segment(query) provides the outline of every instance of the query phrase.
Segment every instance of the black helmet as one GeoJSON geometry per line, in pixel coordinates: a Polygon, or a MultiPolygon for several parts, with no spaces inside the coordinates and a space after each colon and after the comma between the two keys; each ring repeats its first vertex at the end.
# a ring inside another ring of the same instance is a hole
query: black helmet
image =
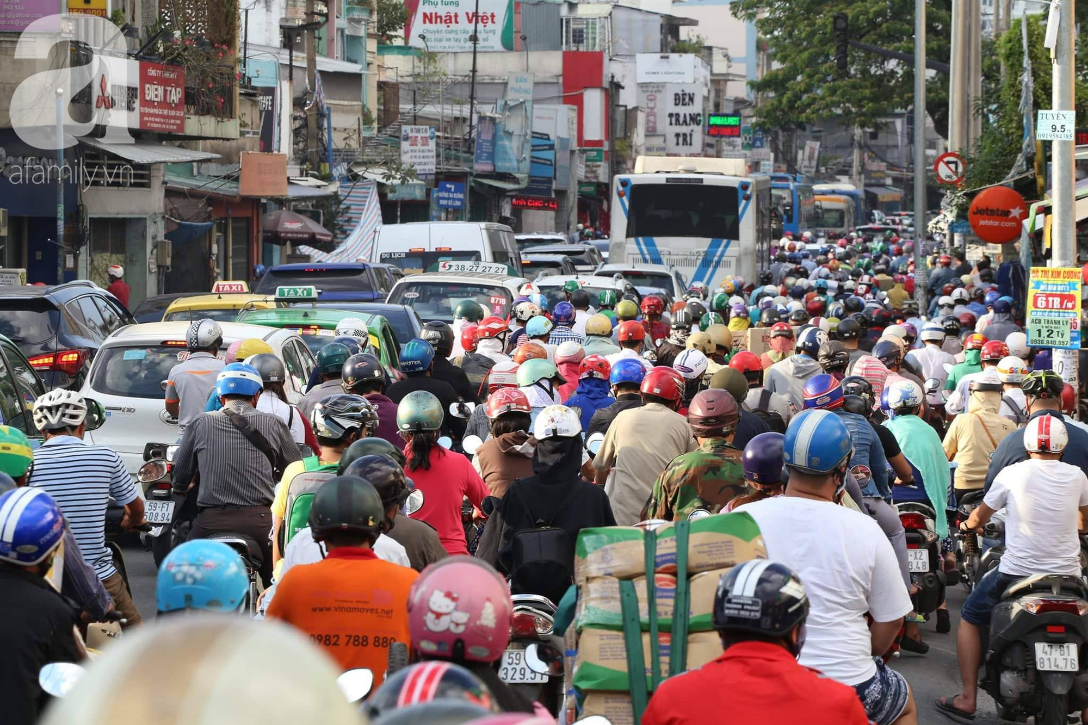
{"type": "Polygon", "coordinates": [[[364,479],[354,476],[337,476],[322,484],[314,496],[309,516],[309,524],[315,541],[324,540],[327,535],[340,531],[345,531],[367,535],[371,546],[380,534],[386,530],[385,513],[380,496],[372,485],[364,479]]]}
{"type": "MultiPolygon", "coordinates": [[[[1003,384],[996,378],[990,379],[983,378],[971,380],[968,385],[969,392],[1001,392],[1003,389],[1003,384]]],[[[1060,381],[1061,377],[1051,373],[1060,381]]],[[[1064,382],[1061,387],[1064,389],[1064,382]]],[[[1060,391],[1057,396],[1060,398],[1060,391]]]]}
{"type": "Polygon", "coordinates": [[[770,270],[762,270],[758,276],[758,280],[759,284],[764,285],[768,285],[772,283],[773,279],[773,275],[770,270]]]}
{"type": "Polygon", "coordinates": [[[802,627],[796,643],[790,643],[790,651],[797,655],[804,641],[803,626],[809,610],[809,602],[802,583],[798,576],[784,564],[764,559],[754,559],[733,568],[719,581],[714,600],[712,621],[714,629],[720,632],[750,633],[760,638],[786,639],[798,626],[802,627]]]}
{"type": "Polygon", "coordinates": [[[781,316],[777,309],[773,308],[764,309],[760,314],[760,326],[765,327],[769,327],[781,321],[781,316]]]}
{"type": "Polygon", "coordinates": [[[837,369],[845,370],[849,362],[849,353],[843,344],[837,340],[830,340],[821,344],[818,352],[817,359],[822,368],[826,371],[837,369]]]}
{"type": "Polygon", "coordinates": [[[316,356],[319,372],[324,375],[332,375],[341,372],[344,363],[350,355],[350,351],[345,345],[338,343],[331,343],[322,347],[318,352],[316,356]]]}
{"type": "Polygon", "coordinates": [[[586,290],[580,288],[570,293],[570,301],[573,306],[578,309],[587,309],[590,305],[590,300],[589,295],[586,290]]]}
{"type": "Polygon", "coordinates": [[[804,324],[808,322],[810,318],[808,314],[805,310],[794,310],[788,314],[788,321],[795,326],[804,324]]]}
{"type": "Polygon", "coordinates": [[[689,300],[686,304],[684,309],[695,323],[697,324],[706,313],[707,309],[699,302],[695,300],[689,300]]]}
{"type": "Polygon", "coordinates": [[[691,315],[685,307],[673,313],[670,322],[671,329],[676,330],[682,330],[689,331],[694,323],[691,315]]]}
{"type": "Polygon", "coordinates": [[[942,328],[947,336],[958,337],[961,331],[961,327],[958,319],[951,315],[947,315],[941,322],[942,328]]]}
{"type": "Polygon", "coordinates": [[[857,414],[867,418],[873,413],[871,406],[867,404],[866,399],[858,395],[845,395],[843,399],[843,408],[849,412],[857,414]]]}
{"type": "Polygon", "coordinates": [[[314,406],[310,418],[314,433],[317,437],[332,440],[342,440],[353,430],[360,432],[360,437],[368,437],[380,421],[374,407],[363,397],[351,394],[336,394],[324,398],[314,406]]]}
{"type": "Polygon", "coordinates": [[[845,396],[856,396],[861,397],[867,401],[870,406],[875,402],[875,393],[872,385],[866,378],[856,375],[852,375],[844,378],[841,382],[842,389],[845,396]]]}
{"type": "Polygon", "coordinates": [[[405,462],[403,452],[398,448],[388,441],[382,438],[369,437],[354,441],[344,452],[340,460],[338,473],[342,475],[350,464],[358,459],[369,456],[388,456],[402,466],[405,462]]]}
{"type": "Polygon", "coordinates": [[[386,372],[378,358],[369,353],[359,353],[350,357],[344,362],[341,372],[342,384],[346,392],[359,394],[362,384],[373,381],[381,381],[383,389],[387,383],[386,372]]]}
{"type": "Polygon", "coordinates": [[[1031,373],[1024,379],[1021,386],[1025,395],[1034,398],[1052,399],[1060,400],[1065,384],[1061,376],[1051,370],[1039,370],[1031,373]]]}
{"type": "Polygon", "coordinates": [[[269,353],[261,353],[248,358],[245,362],[256,369],[260,375],[266,390],[269,384],[286,382],[286,372],[284,364],[276,355],[269,353]]]}
{"type": "Polygon", "coordinates": [[[861,333],[861,328],[857,321],[848,317],[840,321],[836,328],[835,334],[839,340],[854,339],[858,338],[861,333]]]}
{"type": "Polygon", "coordinates": [[[444,357],[449,357],[453,350],[455,336],[452,328],[444,322],[440,321],[428,321],[424,325],[419,334],[420,338],[430,343],[438,355],[444,357]]]}
{"type": "Polygon", "coordinates": [[[871,323],[871,327],[882,329],[892,324],[892,319],[891,315],[888,311],[881,308],[873,309],[870,317],[871,323]]]}
{"type": "Polygon", "coordinates": [[[403,505],[408,495],[414,487],[399,464],[387,455],[366,455],[353,461],[345,468],[341,468],[340,475],[360,477],[370,482],[378,493],[385,510],[403,505]]]}
{"type": "Polygon", "coordinates": [[[852,296],[846,299],[843,303],[845,310],[850,313],[861,313],[864,309],[864,302],[860,297],[852,296]]]}

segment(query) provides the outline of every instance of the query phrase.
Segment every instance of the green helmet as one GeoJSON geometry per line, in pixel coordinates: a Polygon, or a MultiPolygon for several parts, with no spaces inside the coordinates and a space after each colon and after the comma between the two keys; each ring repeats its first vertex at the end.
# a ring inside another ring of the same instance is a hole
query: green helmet
{"type": "Polygon", "coordinates": [[[713,312],[723,313],[728,309],[729,303],[729,296],[723,292],[721,292],[713,296],[710,307],[713,312]]]}
{"type": "Polygon", "coordinates": [[[349,465],[356,460],[367,456],[382,455],[387,456],[403,466],[405,462],[404,456],[401,450],[385,439],[372,437],[355,440],[343,453],[339,463],[338,473],[342,475],[349,465]]]}
{"type": "Polygon", "coordinates": [[[14,478],[18,478],[26,474],[33,460],[33,453],[27,436],[19,429],[5,425],[0,425],[0,471],[14,478]]]}
{"type": "Polygon", "coordinates": [[[385,513],[381,498],[371,483],[357,476],[337,476],[327,481],[319,487],[313,499],[309,515],[309,524],[315,541],[322,541],[329,534],[341,531],[367,535],[372,546],[379,534],[386,530],[385,513]]]}
{"type": "Polygon", "coordinates": [[[351,355],[351,353],[348,347],[339,343],[330,343],[319,350],[316,357],[319,372],[324,375],[336,375],[338,378],[341,374],[344,364],[351,355]]]}
{"type": "Polygon", "coordinates": [[[871,258],[863,258],[859,260],[859,261],[857,266],[863,270],[869,271],[872,265],[871,258]]]}
{"type": "Polygon", "coordinates": [[[602,310],[609,310],[617,305],[618,297],[615,291],[611,290],[603,290],[597,294],[598,307],[602,310]]]}
{"type": "Polygon", "coordinates": [[[633,320],[638,316],[639,312],[638,305],[634,302],[626,299],[619,302],[616,307],[615,312],[617,317],[626,320],[633,320]]]}
{"type": "Polygon", "coordinates": [[[475,323],[480,322],[484,317],[484,310],[479,304],[472,300],[462,300],[456,307],[454,311],[454,319],[459,319],[463,318],[475,323]]]}
{"type": "Polygon", "coordinates": [[[533,384],[541,380],[546,380],[558,376],[558,370],[554,363],[546,359],[537,358],[528,360],[519,367],[516,376],[516,381],[519,387],[525,387],[533,384]]]}
{"type": "Polygon", "coordinates": [[[705,332],[710,325],[715,324],[726,324],[722,315],[717,312],[710,312],[701,318],[698,324],[700,331],[705,332]]]}
{"type": "Polygon", "coordinates": [[[563,284],[563,288],[564,292],[572,293],[573,292],[580,289],[581,285],[575,280],[568,280],[563,284]]]}
{"type": "Polygon", "coordinates": [[[424,431],[436,431],[440,429],[443,423],[444,413],[441,403],[436,396],[426,391],[419,390],[410,393],[403,398],[398,405],[396,421],[399,430],[415,432],[424,431]]]}

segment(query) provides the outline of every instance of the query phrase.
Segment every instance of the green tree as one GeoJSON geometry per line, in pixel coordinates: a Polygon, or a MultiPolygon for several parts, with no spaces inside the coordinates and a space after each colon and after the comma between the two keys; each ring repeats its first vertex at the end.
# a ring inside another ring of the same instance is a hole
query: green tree
{"type": "Polygon", "coordinates": [[[404,2],[400,0],[376,0],[377,20],[377,34],[386,43],[400,38],[407,19],[407,14],[404,2]]]}
{"type": "MultiPolygon", "coordinates": [[[[864,128],[876,128],[883,116],[910,108],[913,96],[913,70],[911,64],[853,48],[849,49],[849,72],[841,74],[836,67],[833,14],[844,11],[849,19],[849,39],[892,50],[913,54],[914,1],[910,0],[845,0],[830,5],[822,0],[736,0],[729,7],[736,18],[754,22],[775,66],[751,86],[760,95],[756,113],[759,127],[781,129],[802,128],[807,124],[837,118],[849,125],[858,124],[864,128]]],[[[929,0],[927,8],[927,58],[948,63],[951,0],[929,0]]],[[[940,73],[928,83],[927,109],[942,136],[947,132],[947,77],[940,73]]]]}

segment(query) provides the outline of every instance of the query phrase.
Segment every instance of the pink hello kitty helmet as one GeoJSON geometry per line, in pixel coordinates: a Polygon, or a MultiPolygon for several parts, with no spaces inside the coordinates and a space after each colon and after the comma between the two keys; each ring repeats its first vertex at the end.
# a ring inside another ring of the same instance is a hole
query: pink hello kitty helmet
{"type": "Polygon", "coordinates": [[[408,603],[409,626],[412,645],[424,659],[436,659],[490,663],[498,660],[509,642],[512,613],[512,602],[505,580],[491,567],[479,559],[468,556],[454,556],[426,567],[411,588],[408,603]]]}

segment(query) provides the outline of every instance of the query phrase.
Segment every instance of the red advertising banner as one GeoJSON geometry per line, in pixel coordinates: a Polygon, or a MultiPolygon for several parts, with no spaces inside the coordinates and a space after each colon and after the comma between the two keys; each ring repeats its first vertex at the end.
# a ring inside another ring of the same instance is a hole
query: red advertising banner
{"type": "Polygon", "coordinates": [[[162,65],[148,62],[140,62],[140,99],[139,128],[143,130],[171,133],[183,133],[185,122],[185,103],[184,99],[185,77],[184,69],[179,66],[162,65]]]}

